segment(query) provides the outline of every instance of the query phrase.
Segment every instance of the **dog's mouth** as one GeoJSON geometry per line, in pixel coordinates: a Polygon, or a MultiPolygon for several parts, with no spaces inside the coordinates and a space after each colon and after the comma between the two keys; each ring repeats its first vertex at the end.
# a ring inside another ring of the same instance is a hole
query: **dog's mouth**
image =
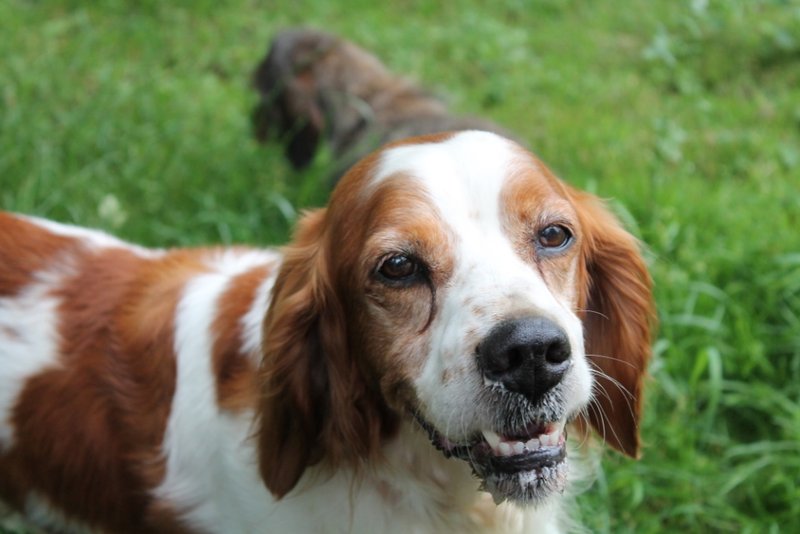
{"type": "Polygon", "coordinates": [[[541,501],[554,492],[563,492],[566,486],[567,474],[566,447],[566,431],[564,422],[533,422],[523,429],[507,432],[484,430],[465,443],[454,443],[440,433],[427,421],[417,414],[416,419],[428,435],[433,445],[447,457],[452,457],[467,461],[476,475],[483,481],[482,489],[490,493],[498,504],[507,499],[522,504],[534,504],[541,501]]]}

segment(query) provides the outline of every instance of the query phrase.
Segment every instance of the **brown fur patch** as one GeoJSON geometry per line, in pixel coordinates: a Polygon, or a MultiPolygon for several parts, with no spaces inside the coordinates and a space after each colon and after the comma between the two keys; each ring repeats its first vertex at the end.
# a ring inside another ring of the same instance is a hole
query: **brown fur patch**
{"type": "Polygon", "coordinates": [[[75,239],[54,234],[35,224],[10,214],[0,213],[0,296],[10,296],[15,294],[33,281],[36,273],[45,270],[56,256],[69,247],[73,247],[78,243],[75,239]]]}
{"type": "Polygon", "coordinates": [[[251,307],[259,287],[269,274],[271,267],[261,265],[234,278],[226,291],[220,298],[217,316],[212,326],[212,331],[215,336],[213,351],[213,371],[216,378],[217,401],[222,409],[236,412],[256,406],[257,393],[256,384],[256,366],[251,355],[242,352],[243,327],[241,320],[251,307]]]}
{"type": "MultiPolygon", "coordinates": [[[[175,385],[176,370],[173,349],[173,334],[176,305],[187,280],[202,270],[190,254],[177,252],[156,260],[144,259],[125,249],[109,248],[72,257],[77,274],[63,282],[53,295],[59,299],[60,358],[63,365],[44,371],[28,380],[16,403],[13,415],[15,447],[0,459],[0,471],[14,480],[2,488],[18,504],[33,490],[90,525],[116,532],[146,532],[152,528],[146,524],[152,500],[146,493],[162,480],[165,468],[161,448],[175,385]]],[[[161,524],[180,524],[159,514],[161,524]]]]}

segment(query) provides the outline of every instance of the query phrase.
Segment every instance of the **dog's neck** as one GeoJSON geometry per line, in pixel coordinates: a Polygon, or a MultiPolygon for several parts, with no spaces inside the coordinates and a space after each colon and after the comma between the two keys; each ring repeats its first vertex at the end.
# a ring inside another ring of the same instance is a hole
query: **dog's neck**
{"type": "MultiPolygon", "coordinates": [[[[431,445],[424,432],[414,422],[402,424],[398,434],[387,442],[379,463],[345,474],[327,475],[324,463],[310,470],[297,486],[298,495],[313,493],[327,494],[326,487],[350,487],[350,495],[345,497],[346,503],[339,502],[339,513],[348,510],[351,531],[359,532],[374,526],[370,521],[379,520],[382,526],[376,531],[389,532],[429,532],[472,532],[488,533],[559,532],[556,510],[551,508],[523,508],[507,503],[496,505],[489,494],[479,490],[480,482],[476,479],[467,463],[458,459],[447,459],[431,445]],[[342,486],[342,475],[351,479],[342,486]],[[379,511],[387,516],[378,518],[374,515],[379,511]]],[[[292,493],[285,498],[292,500],[292,493]]]]}

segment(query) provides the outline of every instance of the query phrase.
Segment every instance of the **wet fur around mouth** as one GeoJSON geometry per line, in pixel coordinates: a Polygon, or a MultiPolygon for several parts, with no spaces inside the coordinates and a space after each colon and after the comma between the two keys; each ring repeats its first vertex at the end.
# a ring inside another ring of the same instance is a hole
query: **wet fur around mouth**
{"type": "Polygon", "coordinates": [[[480,415],[481,419],[490,422],[489,426],[503,430],[508,435],[516,435],[525,434],[531,425],[568,419],[564,405],[565,387],[562,382],[556,386],[535,403],[532,402],[523,395],[511,392],[500,386],[487,387],[482,389],[478,398],[478,405],[485,407],[480,415]]]}
{"type": "MultiPolygon", "coordinates": [[[[415,409],[412,414],[431,442],[445,457],[466,461],[470,466],[475,476],[481,480],[481,489],[491,494],[496,504],[508,500],[524,505],[533,505],[541,502],[554,493],[563,493],[566,487],[567,473],[566,429],[561,429],[562,437],[557,446],[541,446],[535,450],[525,449],[523,453],[506,456],[497,455],[483,436],[478,433],[463,441],[456,443],[444,436],[415,409]]],[[[536,407],[521,395],[510,393],[500,388],[489,388],[484,392],[490,406],[502,406],[506,409],[496,411],[494,429],[499,429],[505,437],[522,441],[542,433],[550,426],[566,420],[558,390],[553,391],[540,401],[536,407]]]]}
{"type": "Polygon", "coordinates": [[[567,471],[566,431],[564,431],[564,440],[556,446],[542,447],[534,451],[525,451],[524,453],[507,457],[500,457],[493,454],[485,442],[479,444],[474,447],[468,460],[476,476],[482,480],[481,489],[491,494],[497,504],[507,499],[523,505],[535,504],[542,501],[555,492],[562,492],[566,489],[567,471]]]}
{"type": "Polygon", "coordinates": [[[553,493],[563,493],[566,488],[568,465],[567,459],[565,457],[556,464],[549,466],[544,466],[540,469],[531,470],[508,474],[491,472],[482,476],[476,471],[477,476],[482,479],[481,489],[491,494],[497,505],[506,499],[524,505],[535,505],[542,502],[553,493]]]}

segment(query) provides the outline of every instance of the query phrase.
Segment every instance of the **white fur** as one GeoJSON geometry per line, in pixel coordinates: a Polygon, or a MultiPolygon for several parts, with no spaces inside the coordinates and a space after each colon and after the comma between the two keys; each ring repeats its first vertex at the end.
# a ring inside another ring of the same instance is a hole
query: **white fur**
{"type": "Polygon", "coordinates": [[[192,526],[206,532],[252,533],[261,532],[374,533],[388,534],[456,532],[463,533],[488,533],[557,532],[554,506],[524,511],[506,503],[496,508],[488,495],[479,493],[477,482],[464,462],[444,459],[415,428],[405,424],[400,436],[386,447],[384,464],[357,477],[346,468],[332,474],[320,472],[317,467],[308,469],[295,489],[279,501],[275,501],[258,478],[254,445],[250,439],[247,417],[236,419],[218,413],[216,419],[203,422],[221,431],[225,427],[225,444],[218,440],[200,448],[199,442],[192,445],[203,453],[184,456],[182,473],[172,472],[169,476],[173,487],[192,487],[191,495],[168,494],[163,484],[158,493],[159,498],[167,498],[177,506],[186,505],[184,517],[192,526]],[[490,513],[491,521],[485,524],[477,513],[468,513],[477,498],[490,513]]]}
{"type": "Polygon", "coordinates": [[[261,347],[263,335],[263,324],[269,305],[270,293],[272,290],[280,266],[276,263],[273,273],[264,280],[259,287],[250,309],[240,320],[242,327],[242,349],[247,354],[252,354],[255,362],[257,365],[261,347]]]}
{"type": "Polygon", "coordinates": [[[191,524],[204,529],[213,524],[212,532],[251,532],[255,527],[252,514],[239,514],[238,496],[242,488],[247,488],[266,499],[266,492],[259,480],[253,451],[241,449],[248,446],[249,418],[236,418],[222,412],[216,404],[215,379],[212,370],[212,323],[216,314],[217,302],[231,280],[231,276],[219,273],[198,275],[188,283],[178,306],[175,331],[175,351],[177,355],[177,382],[163,447],[167,462],[167,472],[164,481],[154,492],[156,496],[173,504],[177,510],[185,510],[185,519],[191,524]]]}
{"type": "Polygon", "coordinates": [[[280,260],[280,256],[276,252],[269,250],[247,249],[238,250],[236,249],[220,249],[210,252],[206,260],[206,264],[217,273],[229,277],[234,277],[238,275],[243,274],[255,268],[276,263],[280,260]]]}
{"type": "Polygon", "coordinates": [[[38,217],[23,215],[15,215],[22,219],[35,224],[45,229],[54,234],[79,240],[83,245],[87,245],[98,248],[123,248],[144,257],[156,257],[164,252],[157,249],[150,249],[131,244],[121,240],[102,231],[75,226],[56,222],[38,217]]]}
{"type": "Polygon", "coordinates": [[[57,310],[59,301],[49,295],[61,278],[61,274],[45,272],[35,276],[38,281],[22,290],[17,296],[0,298],[0,372],[0,452],[12,447],[14,430],[11,421],[14,405],[23,387],[29,378],[51,366],[57,365],[57,359],[59,338],[57,330],[57,310]]]}

